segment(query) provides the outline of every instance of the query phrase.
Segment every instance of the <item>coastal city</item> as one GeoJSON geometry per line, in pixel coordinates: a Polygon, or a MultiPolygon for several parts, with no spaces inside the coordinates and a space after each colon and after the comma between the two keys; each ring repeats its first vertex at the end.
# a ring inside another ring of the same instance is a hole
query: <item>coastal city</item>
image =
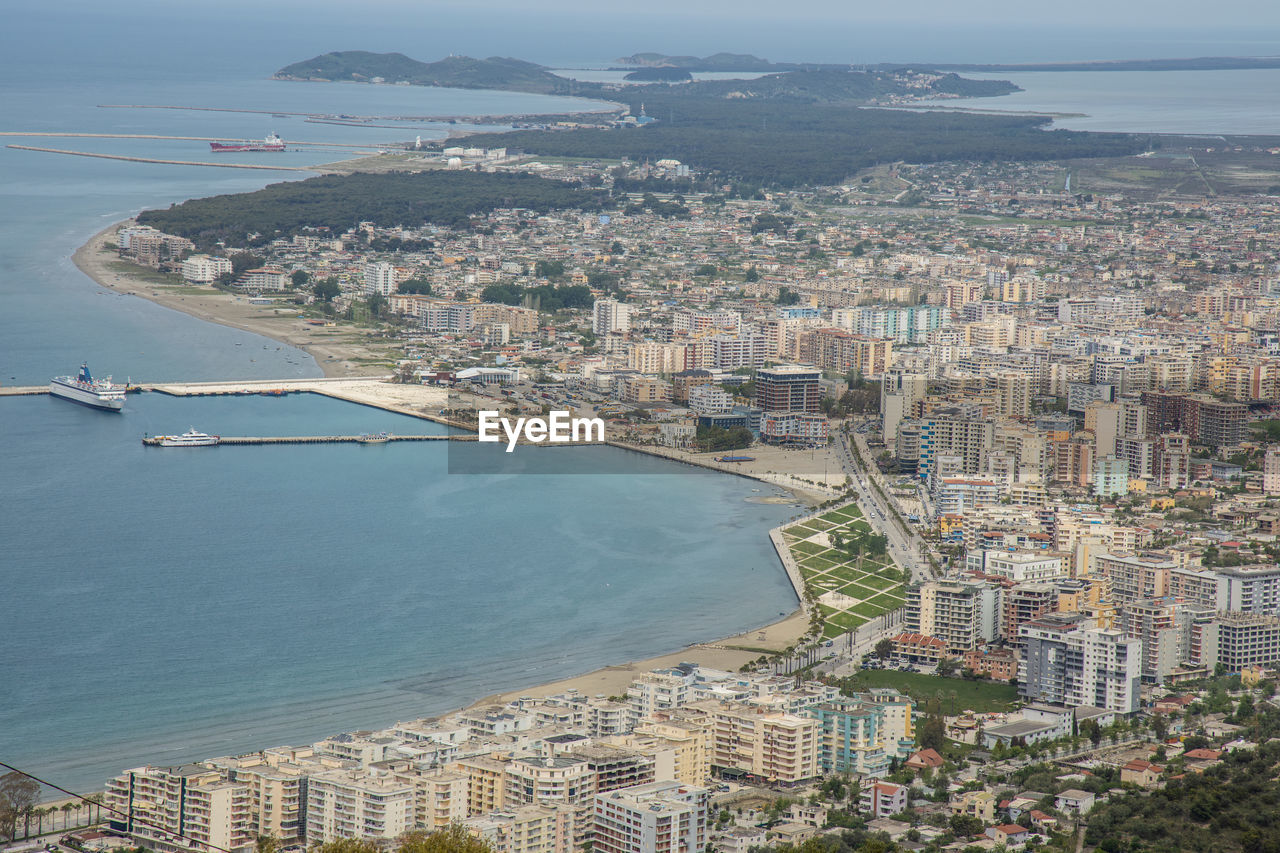
{"type": "MultiPolygon", "coordinates": [[[[635,52],[592,69],[523,60],[463,36],[484,29],[472,9],[453,38],[489,59],[340,50],[270,69],[316,48],[294,32],[221,91],[188,67],[164,85],[141,59],[135,85],[46,83],[91,120],[73,130],[63,99],[25,98],[6,137],[74,137],[78,150],[14,144],[0,151],[0,300],[0,428],[0,552],[11,622],[0,664],[0,853],[1140,853],[1280,851],[1280,269],[1280,133],[1228,95],[1273,91],[1280,58],[1263,55],[1111,60],[1109,48],[1045,47],[1037,63],[1007,47],[907,40],[892,52],[937,51],[938,63],[852,62],[846,44],[813,50],[821,62],[635,52]],[[1183,100],[1222,125],[1107,116],[1104,77],[1134,87],[1140,103],[1183,100]],[[1089,93],[1087,115],[1070,97],[1033,99],[1056,85],[1089,93]]],[[[235,49],[179,45],[163,22],[151,43],[169,59],[235,49]]],[[[182,32],[234,33],[196,10],[182,32]]],[[[87,50],[84,69],[128,64],[87,50]]]]}

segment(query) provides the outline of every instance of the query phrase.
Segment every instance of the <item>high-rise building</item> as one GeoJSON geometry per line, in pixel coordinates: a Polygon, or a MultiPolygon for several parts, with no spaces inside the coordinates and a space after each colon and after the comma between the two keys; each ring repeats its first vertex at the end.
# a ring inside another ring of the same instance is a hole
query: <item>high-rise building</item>
{"type": "Polygon", "coordinates": [[[354,838],[396,838],[415,826],[415,792],[413,784],[388,776],[374,775],[362,770],[333,769],[314,774],[309,778],[307,800],[307,840],[309,844],[322,844],[339,839],[354,838]]]}
{"type": "Polygon", "coordinates": [[[919,406],[927,394],[927,378],[924,374],[897,370],[890,370],[881,377],[881,402],[882,432],[886,445],[895,442],[898,424],[907,419],[912,419],[919,416],[919,406]]]}
{"type": "Polygon", "coordinates": [[[671,781],[661,781],[600,794],[595,797],[592,849],[606,853],[700,853],[706,846],[709,789],[671,781]]]}
{"type": "Polygon", "coordinates": [[[1128,460],[1111,455],[1106,455],[1098,458],[1095,462],[1093,473],[1093,493],[1097,496],[1103,498],[1111,498],[1128,493],[1129,473],[1128,460]]]}
{"type": "Polygon", "coordinates": [[[630,330],[630,322],[631,306],[614,300],[604,299],[596,299],[593,308],[593,333],[598,336],[603,336],[615,333],[622,333],[630,330]]]}
{"type": "Polygon", "coordinates": [[[880,689],[853,697],[843,697],[811,707],[805,713],[818,720],[821,728],[819,766],[822,773],[849,773],[881,779],[890,772],[894,758],[905,759],[914,751],[913,709],[911,700],[891,689],[880,689]]]}
{"type": "Polygon", "coordinates": [[[1139,706],[1141,644],[1139,640],[1127,638],[1120,630],[1092,628],[1082,615],[1077,613],[1049,613],[1019,628],[1023,651],[1020,664],[1021,682],[1019,691],[1027,700],[1062,706],[1094,706],[1122,714],[1136,713],[1139,706]]]}
{"type": "Polygon", "coordinates": [[[1280,447],[1270,447],[1266,452],[1263,465],[1263,492],[1269,495],[1280,494],[1280,447]]]}
{"type": "Polygon", "coordinates": [[[755,375],[755,396],[756,406],[766,412],[819,412],[822,395],[820,382],[821,374],[820,370],[799,365],[782,365],[769,368],[757,368],[755,375]]]}
{"type": "Polygon", "coordinates": [[[975,580],[940,580],[910,585],[906,591],[907,603],[904,629],[908,632],[936,638],[945,644],[947,655],[958,656],[998,637],[1000,616],[999,589],[992,584],[975,580]]]}
{"type": "Polygon", "coordinates": [[[398,284],[396,270],[392,264],[384,262],[367,263],[363,269],[363,275],[364,291],[366,295],[379,295],[388,297],[395,293],[398,284]]]}
{"type": "Polygon", "coordinates": [[[169,767],[144,766],[127,771],[108,783],[103,803],[111,811],[108,822],[111,829],[128,836],[138,843],[158,851],[222,850],[239,851],[252,849],[256,838],[251,819],[251,793],[248,784],[231,781],[227,772],[201,763],[169,767]]]}
{"type": "Polygon", "coordinates": [[[921,421],[921,446],[919,470],[931,479],[936,475],[934,463],[938,456],[959,456],[962,460],[963,474],[975,474],[980,470],[984,452],[991,447],[994,437],[994,426],[991,420],[983,418],[967,417],[957,408],[936,409],[921,421]]]}
{"type": "Polygon", "coordinates": [[[1226,612],[1219,615],[1203,627],[1201,634],[1201,647],[1202,663],[1212,669],[1221,664],[1229,671],[1238,672],[1247,667],[1265,666],[1270,667],[1280,662],[1280,617],[1274,614],[1226,612]]]}

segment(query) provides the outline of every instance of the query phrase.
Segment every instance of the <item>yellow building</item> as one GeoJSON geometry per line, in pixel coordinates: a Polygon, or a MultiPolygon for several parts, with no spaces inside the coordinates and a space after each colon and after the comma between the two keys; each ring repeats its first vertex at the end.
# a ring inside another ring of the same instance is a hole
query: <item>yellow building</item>
{"type": "Polygon", "coordinates": [[[449,765],[449,769],[466,775],[468,779],[468,800],[467,813],[471,816],[486,814],[504,807],[506,800],[506,769],[510,761],[510,757],[493,754],[489,756],[478,756],[461,760],[449,765]]]}
{"type": "Polygon", "coordinates": [[[996,802],[994,794],[984,790],[978,790],[955,794],[950,801],[950,808],[953,815],[961,815],[978,818],[985,824],[989,824],[995,820],[995,814],[996,802]]]}

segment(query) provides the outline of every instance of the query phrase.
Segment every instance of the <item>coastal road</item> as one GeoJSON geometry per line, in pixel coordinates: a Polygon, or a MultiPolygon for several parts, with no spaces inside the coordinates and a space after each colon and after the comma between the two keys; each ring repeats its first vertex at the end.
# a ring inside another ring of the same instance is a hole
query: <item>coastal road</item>
{"type": "Polygon", "coordinates": [[[870,474],[862,469],[850,445],[853,439],[841,430],[837,435],[840,461],[851,481],[855,495],[869,523],[888,539],[889,551],[899,566],[907,570],[914,581],[925,581],[933,578],[932,566],[921,555],[927,546],[915,530],[901,527],[890,509],[889,500],[871,485],[870,474]]]}

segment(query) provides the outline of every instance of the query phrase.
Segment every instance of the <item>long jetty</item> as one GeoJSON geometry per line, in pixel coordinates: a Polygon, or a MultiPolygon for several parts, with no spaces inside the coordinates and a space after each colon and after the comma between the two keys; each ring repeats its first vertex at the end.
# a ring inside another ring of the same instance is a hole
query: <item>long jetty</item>
{"type": "MultiPolygon", "coordinates": [[[[181,136],[149,134],[128,134],[73,132],[27,131],[0,131],[0,137],[80,138],[89,139],[123,139],[148,140],[223,142],[227,141],[228,137],[181,136]]],[[[320,142],[292,140],[282,140],[286,146],[307,147],[322,147],[379,149],[404,143],[386,143],[381,145],[366,143],[320,142]]]]}
{"type": "Polygon", "coordinates": [[[248,164],[224,162],[220,163],[200,161],[191,161],[137,157],[41,147],[21,145],[8,145],[7,148],[23,150],[104,159],[143,163],[259,170],[310,172],[318,171],[313,168],[248,164]]]}
{"type": "MultiPolygon", "coordinates": [[[[476,435],[401,435],[389,434],[385,436],[349,435],[306,436],[282,436],[260,437],[249,436],[233,437],[219,437],[218,445],[261,445],[350,443],[377,444],[404,441],[476,441],[476,435]]],[[[163,437],[149,437],[142,438],[142,444],[149,446],[162,446],[163,437]]]]}

